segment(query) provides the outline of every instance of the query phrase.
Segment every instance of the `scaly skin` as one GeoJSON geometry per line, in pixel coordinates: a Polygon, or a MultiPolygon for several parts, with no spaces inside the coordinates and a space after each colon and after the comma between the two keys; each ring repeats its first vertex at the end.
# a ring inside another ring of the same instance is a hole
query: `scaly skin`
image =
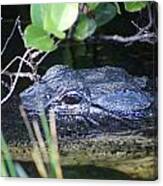
{"type": "Polygon", "coordinates": [[[154,113],[151,109],[154,99],[150,93],[144,90],[146,88],[147,78],[144,77],[140,78],[131,76],[124,70],[120,68],[115,68],[107,66],[102,68],[74,70],[65,66],[57,65],[50,68],[39,82],[34,83],[33,85],[21,93],[20,96],[24,107],[30,116],[38,115],[41,109],[47,110],[52,109],[55,111],[57,120],[66,125],[74,123],[88,123],[96,125],[107,124],[109,117],[119,119],[137,120],[152,117],[154,113]]]}
{"type": "MultiPolygon", "coordinates": [[[[110,167],[126,173],[134,178],[153,179],[158,176],[155,170],[157,141],[157,128],[155,118],[156,114],[154,108],[154,96],[146,90],[146,85],[147,79],[144,77],[141,78],[133,77],[122,69],[118,68],[105,67],[96,69],[89,69],[75,71],[67,67],[58,65],[48,70],[41,80],[20,94],[21,101],[30,119],[38,117],[43,105],[43,108],[47,113],[50,108],[54,110],[56,114],[59,145],[62,161],[62,165],[82,165],[91,164],[103,167],[110,167]]],[[[31,154],[33,143],[29,138],[28,134],[19,113],[18,108],[20,100],[16,97],[2,107],[2,130],[11,152],[15,160],[26,161],[32,161],[31,154]]]]}

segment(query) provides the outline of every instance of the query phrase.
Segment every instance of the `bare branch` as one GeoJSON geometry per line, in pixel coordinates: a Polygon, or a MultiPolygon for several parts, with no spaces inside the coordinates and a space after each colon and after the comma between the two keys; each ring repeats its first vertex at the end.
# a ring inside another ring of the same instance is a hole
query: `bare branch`
{"type": "MultiPolygon", "coordinates": [[[[35,81],[36,78],[35,77],[32,73],[28,72],[20,72],[19,75],[20,78],[29,78],[31,81],[35,81]]],[[[7,76],[17,76],[17,72],[13,72],[5,71],[3,74],[7,76]]],[[[38,76],[39,78],[39,75],[38,76]]]]}
{"type": "Polygon", "coordinates": [[[123,43],[127,43],[132,42],[132,43],[137,41],[142,42],[148,42],[152,43],[149,41],[152,41],[152,39],[156,39],[157,37],[155,33],[145,33],[147,34],[137,35],[137,34],[133,36],[125,37],[117,35],[111,36],[102,36],[102,35],[98,38],[102,40],[108,40],[106,41],[112,40],[123,43]]]}
{"type": "Polygon", "coordinates": [[[8,94],[5,96],[7,97],[5,97],[1,100],[1,104],[2,104],[7,101],[12,94],[16,86],[19,76],[19,74],[23,65],[24,60],[27,56],[28,54],[31,50],[32,49],[28,49],[25,53],[24,56],[23,56],[21,61],[20,61],[17,73],[17,75],[16,75],[13,83],[8,94]]]}
{"type": "Polygon", "coordinates": [[[17,60],[24,60],[22,61],[26,63],[25,64],[31,68],[33,70],[34,67],[30,64],[30,62],[25,59],[21,58],[23,57],[17,56],[12,60],[11,60],[7,66],[1,71],[1,75],[4,74],[5,71],[17,60]]]}
{"type": "Polygon", "coordinates": [[[18,22],[17,20],[18,24],[18,30],[21,37],[23,40],[24,35],[22,30],[21,25],[20,17],[18,17],[18,22]]]}
{"type": "MultiPolygon", "coordinates": [[[[134,35],[126,37],[125,37],[118,35],[102,35],[98,36],[98,38],[99,40],[110,41],[110,40],[122,43],[123,43],[127,44],[125,46],[131,45],[133,43],[138,41],[141,42],[146,42],[150,44],[154,44],[157,40],[157,34],[153,32],[150,32],[150,30],[153,24],[152,15],[151,7],[149,5],[148,8],[148,15],[149,23],[145,26],[142,28],[133,21],[130,22],[138,29],[138,32],[134,35]]],[[[91,37],[91,39],[95,39],[95,37],[91,37]]]]}
{"type": "Polygon", "coordinates": [[[35,52],[31,52],[30,55],[30,59],[32,59],[32,60],[39,56],[39,55],[44,52],[41,51],[33,51],[35,52]]]}
{"type": "Polygon", "coordinates": [[[148,4],[148,16],[149,22],[145,27],[141,28],[140,29],[138,33],[136,34],[139,35],[140,35],[145,32],[145,33],[151,28],[153,23],[152,18],[152,14],[150,6],[148,4]]]}
{"type": "Polygon", "coordinates": [[[139,30],[143,29],[137,25],[139,24],[137,24],[132,20],[131,22],[133,25],[134,26],[139,30]]]}
{"type": "Polygon", "coordinates": [[[23,56],[24,57],[17,56],[2,70],[1,75],[7,75],[11,80],[11,85],[10,89],[8,86],[9,92],[2,100],[1,103],[2,104],[8,100],[8,99],[12,94],[15,88],[19,77],[24,78],[28,78],[32,81],[36,81],[39,77],[36,70],[39,64],[41,64],[41,63],[49,53],[48,52],[44,54],[41,58],[36,64],[35,66],[33,65],[25,58],[29,56],[29,54],[30,54],[34,57],[38,57],[36,56],[40,54],[40,52],[35,52],[35,50],[32,54],[33,49],[27,49],[27,50],[23,56]],[[19,66],[17,72],[10,72],[6,70],[17,60],[19,60],[19,66]],[[32,73],[28,72],[21,72],[21,69],[23,65],[23,63],[25,63],[32,69],[32,73]],[[15,77],[13,83],[12,82],[13,75],[15,77]]]}
{"type": "Polygon", "coordinates": [[[46,52],[36,64],[38,67],[42,62],[47,56],[50,52],[46,52]]]}
{"type": "MultiPolygon", "coordinates": [[[[15,88],[19,77],[22,78],[28,78],[32,81],[36,81],[36,79],[38,79],[37,71],[38,65],[42,63],[42,62],[49,53],[45,53],[40,59],[38,62],[34,63],[33,59],[34,59],[39,56],[42,52],[43,51],[39,51],[32,48],[30,49],[27,48],[26,52],[24,53],[23,57],[17,56],[8,63],[5,68],[1,71],[1,75],[5,75],[9,77],[10,79],[10,85],[2,81],[3,86],[8,87],[6,88],[10,91],[9,92],[1,101],[1,105],[2,104],[7,101],[12,94],[15,88]],[[19,62],[19,64],[17,72],[9,72],[8,70],[11,65],[16,62],[19,62]],[[21,72],[22,67],[24,63],[30,68],[32,72],[21,72]],[[29,61],[28,59],[29,57],[29,61]]],[[[23,36],[24,38],[23,30],[22,32],[20,17],[18,16],[13,27],[11,32],[2,50],[1,55],[4,53],[9,43],[15,32],[16,28],[18,28],[19,33],[23,41],[24,41],[23,36]]]]}
{"type": "Polygon", "coordinates": [[[11,39],[16,29],[17,23],[18,25],[19,15],[15,21],[14,25],[10,34],[5,43],[3,48],[1,52],[1,54],[2,56],[7,47],[9,43],[9,42],[11,39]]]}

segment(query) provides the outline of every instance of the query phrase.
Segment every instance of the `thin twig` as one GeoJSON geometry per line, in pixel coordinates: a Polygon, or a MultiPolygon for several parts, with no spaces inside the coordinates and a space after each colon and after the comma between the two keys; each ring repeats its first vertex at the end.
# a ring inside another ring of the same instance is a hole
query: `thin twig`
{"type": "Polygon", "coordinates": [[[17,23],[18,25],[19,15],[15,21],[13,28],[8,38],[7,39],[1,52],[1,54],[2,56],[7,47],[9,42],[13,36],[14,33],[16,29],[17,23]]]}
{"type": "Polygon", "coordinates": [[[18,24],[18,27],[19,33],[23,41],[25,40],[23,39],[24,35],[22,30],[21,25],[20,17],[18,17],[18,22],[17,20],[18,24]]]}
{"type": "Polygon", "coordinates": [[[135,35],[140,35],[151,28],[153,23],[152,20],[152,14],[150,6],[148,4],[148,14],[149,22],[145,27],[140,29],[140,31],[135,35]]]}
{"type": "Polygon", "coordinates": [[[15,57],[15,58],[11,60],[5,68],[1,71],[1,76],[13,63],[17,60],[21,60],[22,61],[33,70],[34,66],[33,68],[32,64],[29,64],[31,63],[22,57],[18,56],[15,57]]]}
{"type": "Polygon", "coordinates": [[[6,96],[6,97],[3,98],[1,102],[2,105],[5,101],[6,102],[13,92],[16,86],[19,76],[19,74],[23,65],[24,60],[27,56],[28,54],[31,50],[32,49],[28,49],[25,53],[24,56],[23,56],[21,61],[20,61],[18,69],[17,74],[15,77],[14,81],[9,92],[6,96]]]}
{"type": "Polygon", "coordinates": [[[32,53],[30,53],[30,57],[31,59],[35,59],[37,57],[42,53],[44,52],[40,51],[35,51],[32,53]]]}
{"type": "MultiPolygon", "coordinates": [[[[99,40],[102,40],[107,41],[112,40],[118,42],[128,44],[124,46],[127,46],[137,41],[142,42],[146,42],[150,44],[154,44],[157,40],[157,34],[153,32],[151,32],[149,31],[152,26],[153,22],[152,17],[152,13],[151,8],[152,7],[148,6],[148,15],[149,23],[145,26],[143,28],[139,27],[136,23],[132,21],[131,23],[138,29],[138,32],[134,35],[126,37],[125,37],[118,35],[102,35],[98,36],[99,40]]],[[[90,39],[95,39],[95,37],[91,37],[90,39]]]]}
{"type": "Polygon", "coordinates": [[[148,34],[136,35],[127,37],[119,36],[120,35],[108,36],[102,36],[104,35],[99,36],[99,39],[104,40],[108,40],[106,41],[112,40],[123,43],[127,43],[132,42],[141,41],[139,42],[145,41],[147,42],[151,39],[156,38],[156,34],[154,33],[150,33],[148,34]]]}
{"type": "MultiPolygon", "coordinates": [[[[35,81],[35,77],[32,73],[28,72],[20,72],[19,75],[20,78],[28,78],[32,81],[35,81]]],[[[2,74],[10,77],[11,76],[17,76],[17,72],[11,72],[7,71],[2,74]]],[[[38,76],[39,78],[39,75],[38,76]]]]}
{"type": "Polygon", "coordinates": [[[47,56],[50,52],[46,52],[36,64],[36,66],[39,66],[42,62],[47,56]]]}
{"type": "Polygon", "coordinates": [[[143,29],[142,28],[132,20],[131,22],[133,25],[134,26],[139,30],[143,29]]]}

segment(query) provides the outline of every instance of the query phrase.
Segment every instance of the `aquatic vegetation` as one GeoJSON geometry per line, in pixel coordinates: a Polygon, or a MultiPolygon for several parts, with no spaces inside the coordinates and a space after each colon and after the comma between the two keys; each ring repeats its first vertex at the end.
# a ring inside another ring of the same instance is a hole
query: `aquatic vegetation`
{"type": "MultiPolygon", "coordinates": [[[[58,178],[63,178],[62,171],[60,163],[60,158],[58,148],[57,135],[55,125],[55,117],[53,112],[50,112],[49,116],[50,120],[50,122],[48,122],[46,117],[44,113],[41,114],[40,118],[42,127],[45,135],[45,139],[43,139],[38,122],[36,120],[32,122],[32,126],[28,119],[25,112],[21,106],[20,108],[21,114],[23,118],[25,126],[26,126],[31,140],[34,140],[35,142],[33,145],[32,156],[34,164],[37,170],[40,177],[44,177],[45,178],[49,177],[58,178]]],[[[6,176],[17,177],[29,177],[28,173],[27,173],[25,168],[19,163],[14,161],[12,158],[12,156],[3,136],[2,134],[1,138],[2,146],[1,152],[2,150],[1,165],[1,176],[6,177],[6,176]]]]}

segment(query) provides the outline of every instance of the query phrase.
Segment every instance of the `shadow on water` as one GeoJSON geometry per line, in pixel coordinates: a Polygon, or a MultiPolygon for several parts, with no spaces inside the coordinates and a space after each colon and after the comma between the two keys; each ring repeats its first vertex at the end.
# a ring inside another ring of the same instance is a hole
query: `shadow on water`
{"type": "MultiPolygon", "coordinates": [[[[81,166],[64,166],[62,167],[63,175],[64,179],[91,179],[116,180],[126,180],[131,179],[129,180],[133,179],[128,175],[119,171],[109,168],[98,167],[91,165],[85,165],[81,166]]],[[[29,176],[31,177],[35,177],[39,178],[39,175],[33,163],[21,163],[21,164],[24,168],[29,176]]]]}
{"type": "Polygon", "coordinates": [[[123,180],[127,180],[132,178],[130,177],[126,174],[116,170],[108,168],[103,168],[90,165],[91,166],[87,165],[89,166],[69,166],[63,167],[63,172],[64,178],[75,179],[99,179],[116,180],[120,179],[123,180]]]}

